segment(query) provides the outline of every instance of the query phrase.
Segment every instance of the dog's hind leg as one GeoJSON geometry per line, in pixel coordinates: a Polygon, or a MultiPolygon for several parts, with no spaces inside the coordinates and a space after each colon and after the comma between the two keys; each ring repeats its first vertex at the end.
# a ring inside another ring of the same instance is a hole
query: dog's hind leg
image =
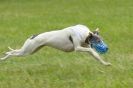
{"type": "Polygon", "coordinates": [[[1,58],[0,59],[0,60],[4,60],[10,57],[15,56],[20,56],[24,54],[21,53],[21,49],[19,50],[14,50],[10,48],[10,51],[9,51],[5,53],[7,55],[1,58]]]}
{"type": "Polygon", "coordinates": [[[5,57],[0,58],[0,60],[4,60],[10,57],[12,55],[7,54],[9,55],[3,56],[5,57]]]}
{"type": "Polygon", "coordinates": [[[5,53],[7,55],[5,57],[1,58],[0,59],[0,60],[4,60],[12,56],[23,56],[28,55],[33,53],[41,47],[44,45],[40,45],[42,44],[37,40],[29,38],[30,39],[27,39],[22,47],[22,48],[19,49],[15,49],[15,50],[9,47],[7,47],[11,50],[10,51],[5,53]]]}

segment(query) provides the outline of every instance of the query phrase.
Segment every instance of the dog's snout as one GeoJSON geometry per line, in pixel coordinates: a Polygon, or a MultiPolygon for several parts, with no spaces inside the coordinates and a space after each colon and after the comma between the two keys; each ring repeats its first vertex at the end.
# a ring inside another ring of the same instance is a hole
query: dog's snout
{"type": "Polygon", "coordinates": [[[108,50],[110,48],[107,47],[106,49],[108,50]]]}
{"type": "Polygon", "coordinates": [[[106,47],[106,51],[108,51],[108,49],[110,48],[106,47]]]}

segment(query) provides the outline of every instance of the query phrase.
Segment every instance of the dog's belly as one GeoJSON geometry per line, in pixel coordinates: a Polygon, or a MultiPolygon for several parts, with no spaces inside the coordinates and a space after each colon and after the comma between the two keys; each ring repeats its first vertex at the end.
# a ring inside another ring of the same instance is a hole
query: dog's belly
{"type": "Polygon", "coordinates": [[[70,45],[67,45],[64,47],[52,46],[51,47],[61,50],[66,52],[70,52],[74,51],[74,48],[72,44],[68,44],[70,45]]]}
{"type": "Polygon", "coordinates": [[[51,47],[61,50],[66,52],[70,52],[74,50],[74,46],[72,41],[71,41],[67,35],[63,35],[61,36],[52,36],[52,37],[48,39],[47,43],[44,45],[51,47]]]}
{"type": "Polygon", "coordinates": [[[57,41],[52,43],[51,41],[48,45],[47,43],[47,46],[55,48],[66,52],[70,52],[74,50],[74,48],[73,43],[69,40],[65,41],[67,40],[64,41],[56,40],[57,41]]]}

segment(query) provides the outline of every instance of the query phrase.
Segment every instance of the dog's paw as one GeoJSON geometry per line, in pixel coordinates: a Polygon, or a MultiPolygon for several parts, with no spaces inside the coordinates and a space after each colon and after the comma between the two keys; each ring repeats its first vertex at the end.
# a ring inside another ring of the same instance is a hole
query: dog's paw
{"type": "Polygon", "coordinates": [[[108,62],[104,63],[105,66],[111,66],[112,64],[108,62]]]}
{"type": "Polygon", "coordinates": [[[5,58],[0,58],[0,62],[1,61],[5,60],[5,58]]]}

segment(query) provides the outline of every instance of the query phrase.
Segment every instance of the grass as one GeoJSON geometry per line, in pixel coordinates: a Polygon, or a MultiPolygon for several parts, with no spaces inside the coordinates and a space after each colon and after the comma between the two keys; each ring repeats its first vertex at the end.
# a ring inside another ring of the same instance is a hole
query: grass
{"type": "Polygon", "coordinates": [[[101,34],[104,38],[110,48],[108,53],[101,56],[107,61],[111,62],[113,65],[109,67],[104,66],[100,64],[90,56],[85,53],[71,52],[73,53],[66,53],[52,48],[46,47],[42,49],[34,55],[25,57],[16,57],[0,63],[0,88],[132,88],[133,86],[133,48],[132,50],[133,45],[133,41],[132,37],[133,33],[133,11],[132,13],[133,7],[132,0],[0,0],[0,46],[1,57],[3,52],[7,50],[7,46],[10,46],[14,48],[20,48],[26,39],[33,34],[41,33],[42,32],[65,28],[66,27],[77,24],[83,24],[87,26],[92,30],[98,27],[101,29],[101,34]]]}

